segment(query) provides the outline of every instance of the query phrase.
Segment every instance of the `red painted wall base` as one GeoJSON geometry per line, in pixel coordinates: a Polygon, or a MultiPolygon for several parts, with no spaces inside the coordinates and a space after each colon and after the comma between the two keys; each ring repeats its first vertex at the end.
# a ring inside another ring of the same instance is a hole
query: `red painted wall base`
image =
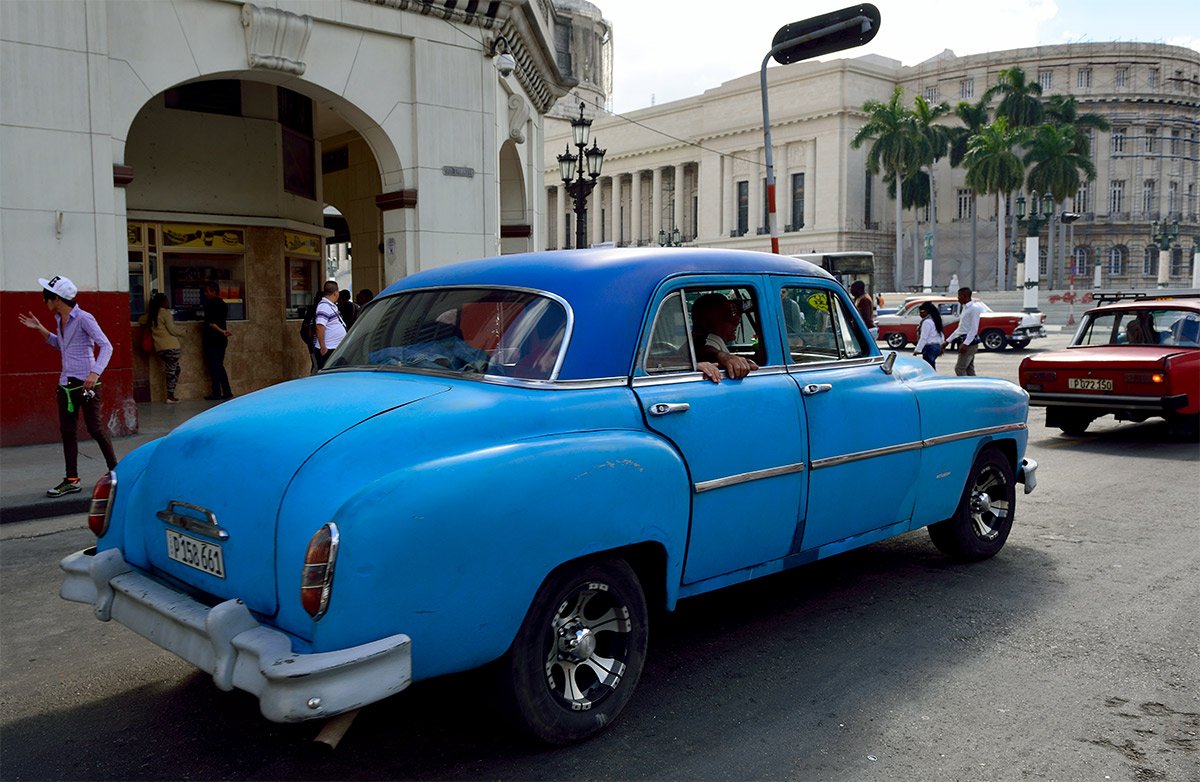
{"type": "MultiPolygon", "coordinates": [[[[31,311],[50,330],[54,330],[54,319],[47,309],[40,291],[26,292],[0,291],[0,447],[59,442],[60,438],[55,393],[61,362],[60,352],[48,345],[36,330],[25,328],[18,319],[20,314],[31,311]]],[[[114,347],[113,357],[101,378],[103,418],[112,437],[133,434],[138,431],[138,410],[132,394],[133,377],[128,293],[82,292],[77,297],[78,305],[95,317],[114,347]]],[[[87,437],[80,420],[81,441],[87,437]]]]}

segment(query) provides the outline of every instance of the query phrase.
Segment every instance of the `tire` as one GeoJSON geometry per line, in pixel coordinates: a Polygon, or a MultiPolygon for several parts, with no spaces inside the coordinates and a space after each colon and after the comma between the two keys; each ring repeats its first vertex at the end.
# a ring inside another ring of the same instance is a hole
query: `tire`
{"type": "Polygon", "coordinates": [[[972,467],[958,507],[950,519],[928,526],[929,535],[936,547],[946,555],[964,561],[978,561],[992,557],[1002,549],[1011,530],[1016,497],[1015,476],[1011,465],[1001,452],[993,447],[982,451],[972,467]]]}
{"type": "Polygon", "coordinates": [[[644,592],[632,568],[624,560],[610,559],[579,563],[555,570],[538,591],[511,648],[500,663],[501,691],[507,711],[521,729],[540,741],[554,746],[579,742],[611,725],[629,701],[643,669],[648,639],[648,615],[644,592]]]}
{"type": "Polygon", "coordinates": [[[903,334],[898,332],[889,332],[884,337],[886,344],[891,348],[897,350],[901,349],[907,344],[907,340],[903,334]]]}
{"type": "Polygon", "coordinates": [[[1029,345],[1030,341],[1029,339],[1009,339],[1008,344],[1013,350],[1017,351],[1024,350],[1029,345]]]}
{"type": "Polygon", "coordinates": [[[1002,331],[995,329],[988,329],[981,334],[981,347],[987,351],[993,351],[1002,350],[1005,346],[1007,341],[1002,331]]]}

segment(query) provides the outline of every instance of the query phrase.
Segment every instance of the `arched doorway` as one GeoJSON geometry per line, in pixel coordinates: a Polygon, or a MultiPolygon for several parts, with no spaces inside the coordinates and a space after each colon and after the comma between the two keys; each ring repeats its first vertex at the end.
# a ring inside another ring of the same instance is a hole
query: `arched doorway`
{"type": "Polygon", "coordinates": [[[499,183],[501,231],[500,254],[511,254],[533,250],[531,228],[526,195],[526,182],[519,153],[515,141],[510,139],[501,146],[499,157],[499,183]]]}
{"type": "MultiPolygon", "coordinates": [[[[204,397],[210,388],[200,349],[204,283],[215,279],[229,307],[230,342],[225,361],[236,394],[308,374],[310,358],[298,334],[301,314],[327,276],[325,245],[333,232],[325,226],[324,204],[333,203],[345,218],[354,246],[354,284],[378,290],[383,280],[381,216],[376,204],[383,178],[374,151],[349,119],[362,113],[316,86],[292,80],[286,86],[247,79],[223,78],[192,81],[164,90],[142,106],[130,126],[124,151],[126,163],[136,174],[125,187],[131,322],[136,322],[153,293],[165,293],[182,335],[182,372],[175,395],[183,399],[204,397]]],[[[133,398],[142,401],[165,399],[165,385],[155,357],[137,351],[133,367],[133,398]]]]}

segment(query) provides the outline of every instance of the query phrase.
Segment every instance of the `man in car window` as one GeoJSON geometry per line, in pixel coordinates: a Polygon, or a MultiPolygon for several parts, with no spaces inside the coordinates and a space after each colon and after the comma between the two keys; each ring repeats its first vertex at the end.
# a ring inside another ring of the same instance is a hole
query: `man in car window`
{"type": "Polygon", "coordinates": [[[741,379],[759,367],[753,360],[731,353],[727,343],[735,338],[737,329],[742,317],[741,306],[718,292],[701,295],[692,306],[693,333],[698,361],[714,363],[724,370],[731,379],[741,379]]]}
{"type": "Polygon", "coordinates": [[[958,301],[962,305],[961,316],[957,326],[947,339],[947,344],[958,340],[960,343],[958,356],[955,367],[955,375],[960,376],[975,376],[974,361],[979,342],[980,317],[983,311],[983,304],[972,299],[972,290],[968,287],[963,287],[958,290],[958,301]]]}

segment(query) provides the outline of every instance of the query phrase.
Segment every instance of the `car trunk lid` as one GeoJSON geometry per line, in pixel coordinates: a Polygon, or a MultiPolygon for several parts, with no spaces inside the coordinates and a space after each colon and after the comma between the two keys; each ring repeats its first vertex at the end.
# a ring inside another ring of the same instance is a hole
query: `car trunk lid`
{"type": "MultiPolygon", "coordinates": [[[[367,419],[449,389],[444,383],[408,376],[356,372],[327,374],[270,388],[216,407],[182,425],[159,443],[129,510],[127,552],[133,563],[170,578],[214,599],[241,598],[253,612],[272,616],[277,609],[274,549],[278,509],[294,475],[323,445],[367,419]]],[[[323,476],[334,487],[337,474],[323,476]]]]}

